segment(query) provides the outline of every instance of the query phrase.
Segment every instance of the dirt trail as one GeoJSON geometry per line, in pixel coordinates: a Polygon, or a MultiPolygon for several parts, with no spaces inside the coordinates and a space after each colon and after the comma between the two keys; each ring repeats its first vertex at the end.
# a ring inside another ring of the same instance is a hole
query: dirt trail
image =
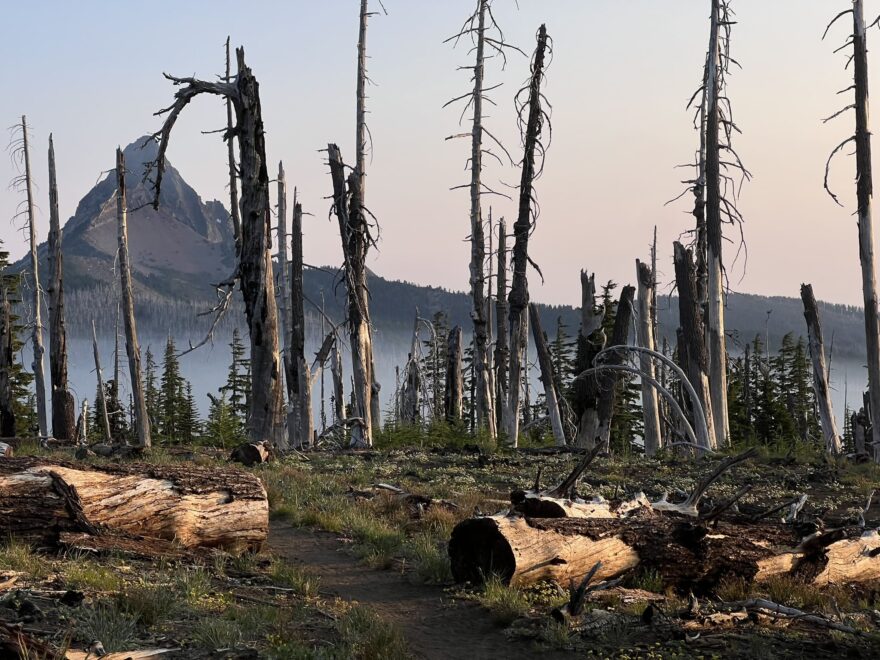
{"type": "Polygon", "coordinates": [[[494,626],[485,612],[476,604],[453,600],[438,587],[413,584],[397,572],[376,570],[363,565],[343,550],[343,544],[332,534],[300,529],[281,524],[273,524],[270,529],[269,542],[272,550],[290,561],[301,563],[312,573],[319,577],[321,592],[357,602],[370,607],[377,615],[399,627],[415,657],[434,659],[495,659],[514,660],[522,658],[572,658],[572,654],[549,652],[522,642],[510,642],[501,629],[494,626]]]}

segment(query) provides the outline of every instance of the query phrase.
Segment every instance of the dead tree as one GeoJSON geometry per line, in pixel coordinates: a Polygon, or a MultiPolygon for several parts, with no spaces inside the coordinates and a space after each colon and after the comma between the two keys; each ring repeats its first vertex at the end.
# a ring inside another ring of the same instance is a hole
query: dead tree
{"type": "Polygon", "coordinates": [[[333,186],[333,211],[338,219],[344,259],[344,274],[348,301],[347,308],[354,386],[354,406],[352,416],[362,420],[362,424],[352,427],[352,447],[372,447],[373,382],[372,335],[369,312],[369,296],[366,273],[366,257],[369,246],[374,242],[365,214],[359,212],[352,215],[350,204],[359,197],[357,190],[359,178],[353,173],[346,182],[344,165],[338,145],[328,144],[328,158],[333,186]]]}
{"type": "MultiPolygon", "coordinates": [[[[603,451],[610,451],[611,429],[619,379],[619,372],[609,371],[600,374],[598,378],[599,394],[597,409],[598,427],[595,441],[603,447],[603,451]]],[[[633,307],[634,287],[626,286],[622,289],[617,307],[610,345],[615,346],[627,345],[633,318],[633,307]]],[[[623,355],[616,353],[612,353],[605,365],[614,365],[621,364],[623,360],[623,355]]]]}
{"type": "Polygon", "coordinates": [[[541,84],[543,80],[547,47],[547,35],[546,28],[542,23],[537,34],[537,45],[531,64],[531,75],[528,85],[519,91],[518,97],[528,94],[527,102],[519,102],[518,114],[524,147],[517,219],[514,225],[513,270],[510,293],[508,298],[509,332],[510,342],[508,400],[504,412],[504,427],[508,440],[515,448],[518,444],[521,382],[525,347],[527,343],[526,312],[529,301],[527,270],[529,264],[528,243],[532,230],[535,211],[533,189],[534,182],[542,173],[545,148],[541,140],[543,127],[548,118],[542,102],[541,84]]]}
{"type": "Polygon", "coordinates": [[[695,270],[691,251],[685,249],[681,243],[674,242],[674,259],[676,282],[679,298],[679,313],[680,319],[678,352],[682,367],[702,404],[706,419],[706,424],[709,434],[707,449],[717,449],[717,436],[714,430],[714,421],[712,403],[709,391],[708,362],[704,328],[697,298],[695,270]]]}
{"type": "MultiPolygon", "coordinates": [[[[303,255],[302,208],[294,194],[294,202],[291,231],[292,237],[291,243],[289,324],[290,336],[286,362],[287,369],[286,376],[289,403],[288,432],[290,445],[295,448],[301,448],[311,442],[314,428],[311,395],[312,376],[305,354],[305,331],[303,269],[303,255]]],[[[322,349],[319,359],[322,367],[327,357],[322,349]]],[[[282,311],[286,312],[289,305],[285,305],[282,311]]]]}
{"type": "Polygon", "coordinates": [[[833,411],[825,355],[824,343],[820,321],[818,308],[811,284],[801,284],[801,296],[804,307],[804,314],[808,331],[809,347],[813,370],[813,378],[814,392],[827,452],[837,454],[841,452],[842,447],[833,411]]]}
{"type": "Polygon", "coordinates": [[[248,427],[249,438],[256,442],[266,440],[278,447],[284,447],[282,369],[280,358],[278,316],[275,300],[271,253],[271,219],[265,141],[258,83],[245,62],[243,48],[236,49],[238,73],[232,81],[208,82],[192,78],[166,77],[179,87],[172,105],[157,114],[167,114],[163,127],[152,137],[159,140],[158,155],[153,167],[155,171],[153,207],[158,208],[166,153],[172,129],[181,113],[191,100],[201,94],[212,94],[229,99],[235,112],[236,124],[232,132],[225,135],[225,139],[238,138],[240,168],[242,181],[241,210],[241,246],[236,272],[224,285],[231,291],[232,283],[238,280],[244,301],[249,330],[252,383],[249,404],[248,427]]]}
{"type": "Polygon", "coordinates": [[[68,387],[67,341],[65,327],[63,286],[62,235],[60,224],[58,204],[58,195],[53,138],[50,133],[48,155],[50,228],[48,237],[47,256],[49,275],[47,288],[50,336],[50,369],[52,400],[52,432],[54,437],[60,440],[71,441],[75,439],[75,404],[73,396],[68,387]]]}
{"type": "MultiPolygon", "coordinates": [[[[134,301],[131,268],[128,249],[126,174],[124,154],[121,149],[117,147],[116,158],[116,168],[117,186],[116,197],[117,207],[118,253],[124,322],[126,335],[126,347],[134,408],[134,416],[139,446],[147,448],[151,446],[151,437],[150,424],[141,374],[141,362],[134,308],[134,301]]],[[[117,380],[115,387],[120,386],[117,380]]]]}
{"type": "Polygon", "coordinates": [[[560,398],[555,381],[553,364],[545,333],[542,327],[537,307],[534,303],[529,303],[529,309],[530,323],[535,345],[541,374],[540,379],[543,385],[545,394],[545,401],[556,446],[565,446],[567,443],[560,406],[560,398]]]}
{"type": "MultiPolygon", "coordinates": [[[[595,275],[582,270],[580,274],[582,299],[581,310],[581,321],[577,341],[577,349],[576,372],[580,373],[592,367],[596,357],[605,347],[607,339],[603,327],[605,309],[596,305],[595,275]]],[[[573,411],[577,420],[576,446],[583,448],[592,446],[598,434],[598,401],[599,391],[597,378],[583,378],[575,381],[573,385],[573,411]]]]}
{"type": "Polygon", "coordinates": [[[2,300],[0,300],[0,437],[16,437],[16,422],[14,406],[14,395],[12,389],[12,371],[14,363],[14,348],[15,332],[12,320],[11,307],[8,298],[6,282],[0,282],[2,286],[2,300]]]}
{"type": "Polygon", "coordinates": [[[451,423],[461,423],[463,410],[463,384],[462,361],[463,345],[462,341],[463,333],[461,326],[456,326],[449,331],[447,343],[447,358],[445,388],[445,406],[446,420],[451,423]]]}
{"type": "MultiPolygon", "coordinates": [[[[839,13],[831,22],[825,32],[840,18],[851,13],[853,18],[853,33],[844,46],[852,45],[853,53],[850,59],[854,66],[854,84],[850,87],[854,92],[854,102],[825,120],[826,122],[854,108],[856,121],[855,134],[849,137],[834,149],[826,163],[825,176],[825,188],[837,203],[837,198],[828,187],[829,166],[836,153],[851,142],[855,142],[859,252],[861,266],[867,353],[868,385],[871,412],[880,410],[880,317],[878,313],[878,298],[874,249],[874,233],[872,213],[873,184],[871,154],[871,137],[869,123],[868,63],[866,38],[867,34],[863,0],[854,0],[852,9],[839,13]]],[[[880,423],[876,423],[872,416],[871,422],[875,461],[880,462],[880,423]]]]}
{"type": "MultiPolygon", "coordinates": [[[[233,225],[236,259],[239,255],[241,246],[241,222],[237,172],[234,150],[234,139],[235,133],[233,105],[230,97],[226,97],[227,125],[227,152],[229,176],[230,208],[230,213],[233,225]]],[[[226,37],[226,59],[225,82],[232,85],[230,48],[230,37],[226,37]]]]}
{"type": "Polygon", "coordinates": [[[399,394],[400,398],[400,413],[399,420],[411,425],[419,423],[420,415],[422,382],[420,364],[419,316],[417,308],[416,313],[410,350],[404,370],[403,383],[399,394]]]}
{"type": "MultiPolygon", "coordinates": [[[[279,160],[277,183],[277,235],[278,291],[276,292],[278,312],[280,321],[282,350],[285,360],[289,358],[291,323],[290,312],[291,298],[291,271],[288,266],[287,251],[287,204],[286,181],[283,164],[279,160]]],[[[296,203],[296,195],[294,195],[294,206],[296,203]]]]}
{"type": "MultiPolygon", "coordinates": [[[[643,348],[654,350],[654,309],[653,304],[655,288],[653,272],[649,266],[637,260],[636,264],[638,285],[638,344],[643,348]]],[[[646,456],[653,456],[662,446],[658,397],[656,389],[649,384],[647,379],[643,379],[641,385],[642,408],[644,425],[643,439],[646,456]]],[[[654,363],[648,354],[640,354],[640,370],[651,378],[655,377],[654,363]]]]}
{"type": "Polygon", "coordinates": [[[331,352],[331,374],[332,378],[333,422],[338,423],[345,419],[344,408],[343,367],[338,348],[338,342],[333,345],[331,352]]]}
{"type": "Polygon", "coordinates": [[[24,164],[24,174],[14,183],[24,187],[26,194],[26,217],[29,240],[29,255],[32,278],[32,296],[33,316],[32,335],[33,357],[32,368],[33,372],[39,434],[41,438],[48,438],[47,416],[45,395],[46,391],[43,361],[44,349],[43,340],[41,284],[39,274],[39,263],[37,249],[35,206],[33,194],[33,185],[30,164],[28,128],[26,118],[23,114],[20,127],[21,135],[20,145],[15,148],[24,164]]]}
{"type": "Polygon", "coordinates": [[[509,333],[509,322],[507,306],[507,240],[506,225],[503,218],[499,222],[498,229],[497,268],[496,277],[497,281],[496,304],[496,339],[493,364],[494,368],[496,412],[496,423],[500,428],[502,421],[502,412],[508,397],[507,380],[507,373],[509,357],[508,337],[509,333]]]}
{"type": "Polygon", "coordinates": [[[93,355],[98,386],[99,399],[101,416],[105,437],[108,443],[112,443],[113,439],[109,419],[109,412],[105,386],[100,360],[95,323],[93,319],[92,323],[93,355]]]}

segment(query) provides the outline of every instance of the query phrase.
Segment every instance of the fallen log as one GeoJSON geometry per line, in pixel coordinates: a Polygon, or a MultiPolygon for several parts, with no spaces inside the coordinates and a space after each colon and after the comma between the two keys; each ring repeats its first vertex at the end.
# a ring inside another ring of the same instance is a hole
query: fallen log
{"type": "Polygon", "coordinates": [[[39,544],[58,545],[64,533],[111,534],[131,535],[174,541],[184,548],[217,547],[233,553],[259,548],[266,541],[268,530],[268,503],[265,488],[256,476],[233,468],[174,465],[127,464],[98,466],[51,460],[41,456],[0,460],[0,538],[11,537],[39,544]]]}
{"type": "Polygon", "coordinates": [[[14,453],[13,447],[9,444],[0,441],[0,458],[9,458],[13,457],[14,453]]]}
{"type": "Polygon", "coordinates": [[[668,515],[642,508],[623,520],[612,518],[553,518],[541,519],[502,515],[466,519],[455,527],[448,547],[453,575],[457,582],[481,582],[495,574],[507,584],[526,585],[548,578],[564,585],[581,580],[598,562],[602,563],[593,578],[598,581],[615,578],[637,566],[658,573],[665,586],[684,592],[707,593],[728,577],[759,581],[781,574],[790,574],[816,585],[871,581],[880,576],[880,534],[851,527],[801,540],[794,526],[779,522],[750,523],[737,520],[718,520],[710,526],[676,515],[668,515]]]}

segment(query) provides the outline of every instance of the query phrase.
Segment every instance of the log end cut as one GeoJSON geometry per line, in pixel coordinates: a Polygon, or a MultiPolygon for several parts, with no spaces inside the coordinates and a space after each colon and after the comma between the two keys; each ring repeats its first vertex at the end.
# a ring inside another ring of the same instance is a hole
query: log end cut
{"type": "Polygon", "coordinates": [[[499,527],[499,517],[483,517],[464,520],[455,527],[452,533],[448,548],[453,576],[456,582],[481,583],[496,574],[505,584],[510,582],[516,570],[516,561],[509,541],[499,527]]]}

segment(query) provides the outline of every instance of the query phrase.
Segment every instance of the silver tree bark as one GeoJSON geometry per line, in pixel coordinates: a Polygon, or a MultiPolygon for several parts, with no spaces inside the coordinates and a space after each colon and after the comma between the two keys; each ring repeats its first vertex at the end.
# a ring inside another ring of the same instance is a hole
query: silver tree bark
{"type": "Polygon", "coordinates": [[[855,139],[856,147],[859,250],[861,269],[865,319],[869,393],[871,413],[871,426],[875,460],[880,462],[880,390],[880,318],[878,314],[878,300],[874,246],[874,232],[872,214],[873,187],[871,153],[871,138],[869,121],[868,64],[863,0],[853,0],[854,31],[853,38],[856,128],[855,139]]]}
{"type": "Polygon", "coordinates": [[[721,209],[721,184],[719,130],[720,115],[719,100],[719,49],[718,36],[721,18],[721,0],[712,0],[710,39],[705,83],[706,91],[706,217],[708,282],[706,324],[709,371],[709,382],[717,446],[725,446],[729,440],[729,429],[727,395],[727,358],[724,314],[721,209]]]}
{"type": "Polygon", "coordinates": [[[55,439],[71,441],[76,437],[75,403],[68,386],[68,374],[67,341],[65,327],[63,285],[62,233],[60,224],[53,137],[50,133],[48,154],[50,227],[47,248],[47,257],[49,272],[47,292],[48,296],[50,339],[50,370],[52,399],[52,432],[55,439]]]}
{"type": "MultiPolygon", "coordinates": [[[[116,167],[117,189],[116,193],[119,264],[121,283],[123,314],[126,336],[126,347],[134,408],[134,415],[138,445],[147,448],[151,446],[150,424],[141,374],[141,362],[134,308],[134,301],[131,268],[128,249],[126,175],[124,154],[121,149],[117,147],[116,158],[116,167]]],[[[115,386],[119,386],[118,381],[115,386]]]]}
{"type": "Polygon", "coordinates": [[[559,402],[559,398],[554,377],[552,358],[547,343],[547,338],[542,327],[537,307],[534,303],[529,303],[530,324],[535,344],[541,374],[540,379],[544,388],[546,405],[556,446],[563,446],[567,445],[559,402]]]}
{"type": "Polygon", "coordinates": [[[98,394],[99,392],[101,418],[106,440],[109,443],[113,441],[109,419],[109,414],[107,402],[105,386],[100,360],[95,323],[93,319],[92,323],[93,355],[98,385],[98,394]]]}
{"type": "Polygon", "coordinates": [[[463,332],[461,326],[456,326],[450,330],[447,341],[447,357],[445,391],[445,412],[447,421],[454,423],[461,423],[463,411],[463,374],[462,369],[463,339],[463,332]]]}
{"type": "Polygon", "coordinates": [[[39,432],[41,438],[48,437],[45,378],[43,360],[44,351],[43,340],[41,286],[39,274],[39,267],[35,221],[35,207],[30,162],[27,121],[23,115],[21,121],[21,127],[23,143],[23,153],[25,169],[26,209],[29,238],[29,253],[33,284],[32,296],[33,314],[32,340],[33,354],[32,370],[33,370],[39,432]]]}
{"type": "Polygon", "coordinates": [[[544,68],[547,34],[545,26],[541,25],[538,32],[537,45],[532,62],[527,104],[528,116],[525,123],[524,148],[517,220],[514,225],[513,272],[510,294],[508,298],[510,323],[508,400],[504,412],[504,428],[509,443],[514,447],[518,446],[519,422],[521,403],[521,381],[523,369],[524,349],[527,343],[527,308],[529,300],[527,277],[529,237],[532,229],[532,193],[536,170],[535,157],[540,138],[543,121],[541,86],[544,68]]]}
{"type": "Polygon", "coordinates": [[[841,441],[836,425],[832,404],[825,355],[824,343],[818,308],[811,284],[801,284],[801,296],[804,307],[804,313],[808,331],[809,346],[813,370],[813,378],[814,392],[827,452],[834,454],[840,453],[842,448],[841,441]]]}
{"type": "MultiPolygon", "coordinates": [[[[290,445],[295,448],[301,448],[311,442],[314,428],[311,399],[311,373],[305,355],[305,327],[303,277],[303,257],[302,208],[294,196],[291,232],[290,294],[290,336],[287,354],[287,384],[289,404],[288,429],[290,445]]],[[[282,311],[286,311],[289,307],[285,305],[282,311]]]]}
{"type": "MultiPolygon", "coordinates": [[[[653,328],[654,324],[654,275],[649,266],[636,260],[638,288],[638,342],[641,347],[655,351],[653,328]]],[[[656,388],[651,385],[647,379],[643,379],[641,385],[642,406],[644,429],[643,436],[646,455],[653,456],[662,446],[658,396],[656,388]]],[[[642,353],[640,357],[640,371],[651,379],[655,378],[654,362],[649,355],[642,353]]]]}

